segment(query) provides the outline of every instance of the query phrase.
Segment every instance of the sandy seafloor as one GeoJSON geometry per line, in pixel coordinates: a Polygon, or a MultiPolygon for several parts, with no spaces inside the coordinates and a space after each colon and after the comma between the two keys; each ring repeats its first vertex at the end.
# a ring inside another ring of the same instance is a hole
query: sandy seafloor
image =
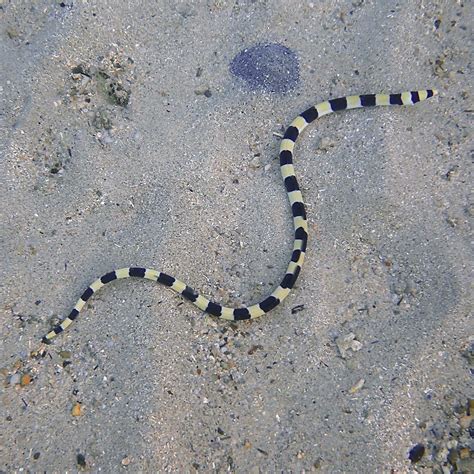
{"type": "Polygon", "coordinates": [[[362,1],[264,2],[213,0],[199,2],[2,0],[0,4],[0,213],[1,231],[0,292],[1,326],[0,471],[5,472],[144,471],[219,472],[472,472],[472,383],[473,342],[471,279],[474,205],[472,191],[472,1],[362,1]],[[114,283],[95,296],[70,331],[57,338],[43,359],[26,362],[28,352],[59,317],[67,314],[88,283],[111,269],[131,265],[148,266],[175,275],[206,295],[227,304],[254,303],[270,292],[283,276],[292,248],[292,223],[277,160],[278,136],[297,114],[314,103],[347,94],[400,91],[436,87],[441,95],[414,107],[374,109],[333,114],[309,128],[297,145],[295,167],[307,205],[310,239],[305,265],[294,290],[282,305],[257,321],[231,324],[207,316],[168,290],[151,282],[128,280],[114,283]],[[271,42],[286,46],[297,58],[300,73],[290,79],[274,64],[275,79],[292,84],[291,90],[274,92],[264,86],[257,88],[231,73],[230,62],[244,49],[271,42]],[[33,379],[25,387],[18,383],[25,373],[33,379]],[[80,403],[80,416],[72,416],[73,407],[80,403]]]}

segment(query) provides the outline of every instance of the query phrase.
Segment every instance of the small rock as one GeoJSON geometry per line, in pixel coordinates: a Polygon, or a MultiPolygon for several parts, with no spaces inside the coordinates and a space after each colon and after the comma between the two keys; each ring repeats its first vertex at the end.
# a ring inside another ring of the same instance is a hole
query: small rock
{"type": "Polygon", "coordinates": [[[470,449],[466,447],[460,449],[459,454],[460,459],[468,459],[470,456],[470,449]]]}
{"type": "Polygon", "coordinates": [[[20,385],[23,387],[30,384],[32,380],[32,378],[30,374],[24,374],[21,376],[20,385]]]}
{"type": "Polygon", "coordinates": [[[82,404],[78,402],[73,406],[73,407],[71,411],[72,416],[77,417],[81,416],[83,415],[83,411],[82,404]]]}
{"type": "Polygon", "coordinates": [[[76,458],[78,466],[85,467],[86,465],[86,460],[84,455],[82,454],[78,454],[76,458]]]}
{"type": "Polygon", "coordinates": [[[450,449],[447,458],[448,462],[452,465],[455,465],[457,462],[459,458],[459,454],[457,450],[455,449],[450,449]]]}
{"type": "Polygon", "coordinates": [[[423,444],[417,444],[410,450],[409,454],[409,458],[412,463],[416,463],[421,460],[425,452],[425,448],[423,444]]]}
{"type": "Polygon", "coordinates": [[[14,373],[10,378],[10,383],[11,385],[15,385],[20,384],[21,378],[21,374],[19,373],[14,373]]]}
{"type": "Polygon", "coordinates": [[[60,350],[59,355],[62,359],[70,359],[71,357],[71,352],[69,351],[61,351],[60,350]]]}
{"type": "Polygon", "coordinates": [[[132,459],[131,458],[127,456],[122,459],[121,464],[124,466],[128,466],[132,461],[132,459]]]}

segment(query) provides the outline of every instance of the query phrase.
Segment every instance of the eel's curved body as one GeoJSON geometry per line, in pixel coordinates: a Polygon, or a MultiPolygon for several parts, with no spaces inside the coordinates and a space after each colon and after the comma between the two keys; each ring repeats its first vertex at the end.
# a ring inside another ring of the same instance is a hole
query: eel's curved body
{"type": "Polygon", "coordinates": [[[333,99],[321,103],[306,110],[296,117],[286,131],[280,147],[280,168],[291,207],[295,232],[292,256],[285,275],[277,288],[261,302],[250,306],[237,308],[226,307],[211,301],[196,292],[184,283],[173,277],[156,270],[138,267],[121,268],[108,273],[93,282],[84,292],[68,316],[43,337],[42,342],[48,344],[59,334],[69,327],[77,317],[92,295],[105,285],[117,279],[132,277],[144,278],[158,282],[170,288],[190,301],[201,310],[212,315],[228,320],[244,320],[257,318],[267,313],[279,304],[288,296],[298,277],[304,260],[308,237],[308,228],[303,198],[297,182],[293,165],[293,151],[297,138],[309,124],[318,118],[336,111],[374,106],[403,105],[411,105],[436,95],[437,90],[421,90],[396,94],[379,94],[357,95],[333,99]]]}

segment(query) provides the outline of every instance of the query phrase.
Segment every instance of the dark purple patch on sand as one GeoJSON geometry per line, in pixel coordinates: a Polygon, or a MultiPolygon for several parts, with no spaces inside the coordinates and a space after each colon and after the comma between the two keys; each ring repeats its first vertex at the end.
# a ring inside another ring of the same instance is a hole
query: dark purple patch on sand
{"type": "Polygon", "coordinates": [[[251,89],[263,89],[269,92],[276,92],[283,93],[295,88],[299,81],[299,68],[297,56],[293,51],[282,45],[275,43],[261,44],[243,50],[234,58],[230,65],[230,72],[234,75],[246,81],[248,85],[251,89]]]}

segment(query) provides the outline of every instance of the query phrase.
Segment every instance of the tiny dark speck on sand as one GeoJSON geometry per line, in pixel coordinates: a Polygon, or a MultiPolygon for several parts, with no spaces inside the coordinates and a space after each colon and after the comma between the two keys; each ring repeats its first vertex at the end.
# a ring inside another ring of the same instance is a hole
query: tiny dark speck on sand
{"type": "Polygon", "coordinates": [[[417,444],[410,450],[409,454],[409,458],[412,463],[416,463],[421,460],[423,456],[425,451],[425,447],[421,444],[417,444]]]}
{"type": "Polygon", "coordinates": [[[86,460],[84,455],[82,454],[78,454],[77,457],[77,464],[82,467],[85,467],[86,465],[86,460]]]}
{"type": "Polygon", "coordinates": [[[233,75],[246,81],[251,89],[262,89],[269,92],[276,92],[283,93],[295,88],[299,81],[299,68],[297,56],[293,51],[282,45],[275,43],[261,44],[243,50],[234,58],[230,65],[230,70],[233,75]]]}

